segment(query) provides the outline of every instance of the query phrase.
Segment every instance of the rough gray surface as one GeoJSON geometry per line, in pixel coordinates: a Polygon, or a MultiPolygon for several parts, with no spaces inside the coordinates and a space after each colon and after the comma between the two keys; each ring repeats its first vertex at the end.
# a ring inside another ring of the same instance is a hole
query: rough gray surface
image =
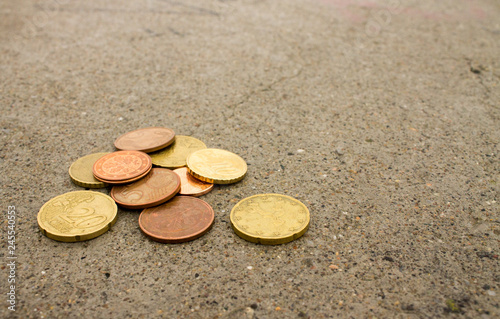
{"type": "Polygon", "coordinates": [[[178,318],[494,318],[500,316],[499,201],[500,4],[497,0],[391,1],[304,0],[290,1],[121,1],[13,0],[0,3],[0,77],[2,197],[2,251],[0,317],[39,318],[148,318],[153,317],[178,318]],[[237,184],[219,187],[203,197],[216,211],[215,227],[198,241],[168,246],[148,240],[138,229],[138,211],[119,210],[119,220],[109,232],[86,243],[58,243],[40,234],[35,217],[43,203],[60,194],[80,189],[71,183],[66,170],[75,159],[97,151],[112,151],[114,138],[129,130],[150,126],[168,126],[179,134],[197,137],[210,147],[223,148],[241,155],[249,164],[248,176],[237,184]],[[299,240],[280,246],[263,246],[246,242],[234,234],[229,223],[229,211],[239,199],[259,193],[282,193],[298,198],[310,208],[312,219],[309,231],[299,240]],[[7,205],[15,205],[17,213],[16,313],[7,310],[7,205]]]}

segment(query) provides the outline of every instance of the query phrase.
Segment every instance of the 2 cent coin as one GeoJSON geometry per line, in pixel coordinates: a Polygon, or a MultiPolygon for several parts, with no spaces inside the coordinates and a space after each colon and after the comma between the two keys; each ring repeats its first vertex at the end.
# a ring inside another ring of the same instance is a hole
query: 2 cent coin
{"type": "Polygon", "coordinates": [[[110,193],[111,197],[115,200],[117,204],[125,208],[134,209],[138,209],[151,207],[159,205],[167,201],[177,194],[181,187],[181,180],[177,174],[170,170],[162,168],[153,168],[148,175],[141,179],[128,185],[114,186],[110,193]]]}
{"type": "Polygon", "coordinates": [[[142,151],[147,153],[156,151],[165,148],[174,142],[175,132],[169,128],[157,127],[149,127],[140,129],[125,133],[116,139],[114,143],[115,147],[119,150],[129,150],[142,151]]]}
{"type": "Polygon", "coordinates": [[[139,226],[144,233],[153,240],[165,243],[180,243],[196,239],[206,233],[211,227],[214,221],[214,212],[211,206],[203,200],[194,197],[186,196],[177,196],[168,202],[156,207],[144,209],[139,217],[139,226]]]}

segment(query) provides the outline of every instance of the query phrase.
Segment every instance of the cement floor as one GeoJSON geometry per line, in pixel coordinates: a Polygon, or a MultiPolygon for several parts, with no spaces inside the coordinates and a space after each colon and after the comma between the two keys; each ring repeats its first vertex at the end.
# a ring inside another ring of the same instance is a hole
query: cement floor
{"type": "Polygon", "coordinates": [[[291,1],[177,1],[169,0],[121,1],[14,0],[0,2],[0,77],[2,202],[0,318],[490,318],[500,317],[499,202],[500,3],[494,0],[392,1],[303,0],[291,1]],[[113,140],[124,132],[147,126],[166,126],[180,135],[192,135],[210,146],[236,152],[249,163],[248,176],[236,185],[220,186],[203,197],[217,212],[214,227],[203,238],[184,244],[160,244],[147,239],[138,229],[138,211],[120,209],[118,221],[110,231],[91,241],[61,244],[46,237],[39,231],[36,216],[43,203],[60,194],[81,189],[70,181],[67,171],[73,160],[90,153],[113,150],[113,140]],[[259,193],[285,193],[305,203],[311,211],[311,227],[302,238],[285,245],[267,246],[246,242],[235,235],[228,220],[231,208],[241,199],[259,193]],[[15,312],[9,310],[8,206],[15,206],[16,222],[15,312]]]}

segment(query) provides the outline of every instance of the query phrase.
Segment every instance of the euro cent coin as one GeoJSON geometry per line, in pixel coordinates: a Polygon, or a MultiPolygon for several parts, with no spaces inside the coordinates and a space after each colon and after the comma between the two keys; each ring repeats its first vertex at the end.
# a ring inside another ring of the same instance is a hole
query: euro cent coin
{"type": "Polygon", "coordinates": [[[230,214],[230,219],[233,229],[237,235],[246,240],[251,242],[271,245],[287,243],[300,237],[307,231],[310,221],[310,214],[308,208],[301,202],[289,196],[277,194],[259,194],[243,199],[234,206],[230,214]]]}
{"type": "Polygon", "coordinates": [[[105,152],[103,153],[96,153],[85,156],[78,159],[70,166],[69,170],[69,174],[71,179],[76,185],[87,188],[102,188],[107,186],[107,184],[96,179],[93,174],[93,166],[96,161],[100,158],[109,153],[105,152]]]}
{"type": "Polygon", "coordinates": [[[167,168],[177,168],[181,167],[186,166],[186,160],[189,155],[194,152],[201,149],[206,149],[206,145],[201,141],[193,137],[177,135],[175,138],[174,143],[168,147],[159,151],[149,154],[151,156],[153,164],[159,166],[167,168]]]}
{"type": "Polygon", "coordinates": [[[201,181],[192,176],[188,171],[187,167],[182,167],[172,171],[177,174],[180,178],[181,184],[181,188],[179,194],[184,195],[189,195],[197,197],[208,193],[214,188],[214,184],[201,181]]]}
{"type": "Polygon", "coordinates": [[[164,243],[180,243],[196,239],[206,233],[211,227],[214,221],[214,212],[211,206],[203,200],[189,196],[176,196],[170,201],[159,206],[151,208],[144,209],[139,217],[139,225],[144,234],[156,241],[164,243]]]}
{"type": "Polygon", "coordinates": [[[172,129],[160,127],[151,127],[147,128],[144,128],[128,132],[118,137],[114,143],[115,147],[119,150],[131,150],[142,151],[147,153],[156,151],[165,148],[174,142],[175,133],[172,129]]]}
{"type": "Polygon", "coordinates": [[[240,156],[228,151],[220,149],[204,149],[192,153],[187,159],[187,166],[190,174],[191,174],[198,179],[209,183],[220,184],[228,184],[237,182],[243,179],[247,172],[247,164],[240,156]]]}
{"type": "Polygon", "coordinates": [[[109,183],[113,183],[118,184],[126,182],[131,182],[144,176],[151,170],[152,166],[151,158],[146,153],[138,151],[118,151],[106,155],[97,160],[94,164],[93,169],[93,173],[96,179],[109,183]]]}
{"type": "Polygon", "coordinates": [[[63,194],[53,198],[43,205],[40,210],[37,217],[39,226],[43,234],[52,239],[64,242],[74,242],[88,240],[99,236],[107,231],[116,222],[117,216],[117,206],[111,197],[100,192],[88,191],[76,191],[63,194]]]}
{"type": "Polygon", "coordinates": [[[172,171],[164,168],[153,168],[144,178],[127,185],[114,186],[110,193],[111,196],[119,206],[131,209],[138,209],[151,207],[159,205],[167,201],[177,194],[181,187],[181,181],[178,175],[172,171]]]}

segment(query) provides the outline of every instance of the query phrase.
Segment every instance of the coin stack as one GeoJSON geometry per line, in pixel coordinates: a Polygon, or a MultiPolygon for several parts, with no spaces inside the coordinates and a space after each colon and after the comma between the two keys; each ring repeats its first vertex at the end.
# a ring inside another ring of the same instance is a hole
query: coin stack
{"type": "MultiPolygon", "coordinates": [[[[242,180],[247,172],[247,164],[240,156],[225,150],[207,148],[205,144],[196,138],[176,135],[170,128],[151,127],[135,130],[122,135],[113,142],[117,151],[110,153],[97,153],[84,156],[73,163],[69,169],[69,176],[75,184],[87,188],[101,188],[113,185],[109,196],[99,192],[87,191],[70,192],[53,198],[43,205],[38,214],[38,224],[44,235],[55,240],[69,242],[88,240],[103,234],[117,221],[117,205],[127,209],[142,209],[138,222],[143,233],[153,240],[165,243],[178,243],[193,240],[208,232],[214,221],[215,213],[210,205],[197,197],[210,192],[216,184],[230,184],[242,180]]],[[[309,210],[303,203],[291,197],[278,194],[258,194],[242,200],[231,209],[230,219],[233,230],[240,237],[251,242],[270,245],[287,243],[302,236],[307,230],[310,222],[309,210]]]]}
{"type": "Polygon", "coordinates": [[[139,219],[139,225],[144,234],[156,241],[167,243],[177,243],[195,239],[206,233],[212,226],[215,215],[211,206],[203,200],[196,198],[209,192],[214,188],[214,184],[226,184],[238,182],[246,176],[247,166],[244,160],[236,154],[220,149],[208,149],[204,143],[193,137],[176,135],[172,129],[158,127],[151,127],[132,131],[119,136],[114,143],[117,151],[110,153],[97,153],[84,156],[73,163],[69,169],[69,176],[75,184],[87,188],[100,188],[112,185],[110,196],[99,192],[85,191],[70,192],[53,198],[42,207],[38,215],[38,223],[43,233],[50,238],[61,241],[70,242],[86,240],[97,237],[105,232],[117,221],[117,205],[127,209],[142,209],[139,219]]]}

